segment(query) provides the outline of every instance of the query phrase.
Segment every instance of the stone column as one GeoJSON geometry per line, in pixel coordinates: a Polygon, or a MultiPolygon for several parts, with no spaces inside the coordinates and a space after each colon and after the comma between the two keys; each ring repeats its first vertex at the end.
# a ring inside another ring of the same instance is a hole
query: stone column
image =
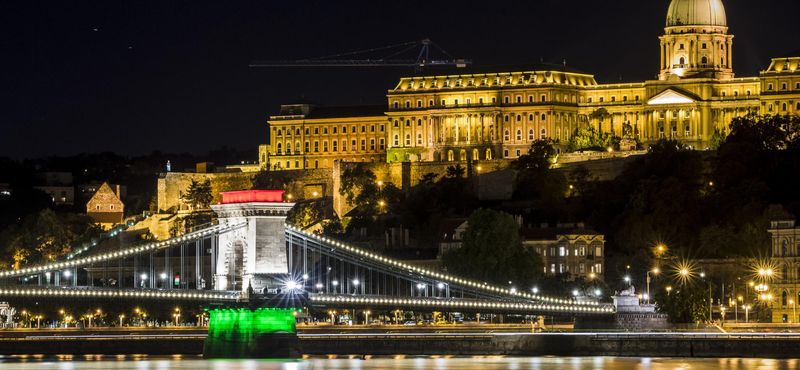
{"type": "Polygon", "coordinates": [[[732,69],[732,40],[729,38],[727,42],[727,67],[730,69],[732,69]]]}

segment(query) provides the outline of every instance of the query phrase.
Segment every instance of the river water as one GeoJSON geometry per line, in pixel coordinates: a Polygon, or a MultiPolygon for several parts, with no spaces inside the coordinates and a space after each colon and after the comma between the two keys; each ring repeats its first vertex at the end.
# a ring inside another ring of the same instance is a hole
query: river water
{"type": "Polygon", "coordinates": [[[402,370],[492,370],[496,369],[525,370],[551,370],[605,369],[622,370],[645,369],[659,370],[674,369],[694,370],[707,369],[800,369],[800,360],[744,359],[734,358],[712,359],[659,358],[590,357],[540,357],[524,358],[502,357],[385,357],[363,359],[338,356],[334,358],[315,358],[293,361],[267,360],[203,360],[197,356],[154,357],[150,356],[62,356],[52,357],[30,356],[18,357],[0,357],[0,370],[144,370],[148,369],[165,370],[309,370],[316,369],[359,370],[387,369],[402,370]]]}

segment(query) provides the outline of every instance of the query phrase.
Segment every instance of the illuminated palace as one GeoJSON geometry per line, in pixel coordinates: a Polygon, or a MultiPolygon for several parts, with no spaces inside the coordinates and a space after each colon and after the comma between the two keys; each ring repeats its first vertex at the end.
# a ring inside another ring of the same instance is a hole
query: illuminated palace
{"type": "Polygon", "coordinates": [[[368,162],[481,160],[515,158],[525,153],[535,139],[548,138],[555,140],[560,153],[575,131],[590,125],[601,131],[647,144],[662,138],[676,138],[695,149],[705,150],[715,130],[725,131],[733,118],[751,113],[768,114],[798,114],[800,110],[800,51],[773,59],[771,65],[757,77],[734,77],[732,56],[733,36],[728,33],[725,11],[721,0],[672,0],[668,10],[664,35],[660,37],[660,72],[657,80],[632,83],[598,84],[592,75],[562,65],[540,64],[492,68],[471,67],[448,70],[431,70],[427,73],[403,78],[387,93],[387,104],[376,106],[327,107],[304,101],[282,106],[279,114],[270,118],[270,144],[260,147],[260,163],[279,169],[326,168],[338,161],[368,162]]]}

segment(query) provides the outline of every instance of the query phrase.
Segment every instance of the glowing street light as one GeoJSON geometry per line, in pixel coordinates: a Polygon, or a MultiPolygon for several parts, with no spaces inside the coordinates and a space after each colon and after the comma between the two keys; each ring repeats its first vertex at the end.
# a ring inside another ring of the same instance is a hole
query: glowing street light
{"type": "Polygon", "coordinates": [[[657,268],[655,268],[651,271],[647,271],[646,273],[647,287],[647,302],[648,306],[650,303],[649,299],[650,293],[650,284],[651,278],[650,276],[651,272],[655,275],[657,275],[659,273],[659,269],[657,268]]]}
{"type": "Polygon", "coordinates": [[[539,291],[537,287],[533,287],[532,290],[533,294],[538,294],[539,291]]]}

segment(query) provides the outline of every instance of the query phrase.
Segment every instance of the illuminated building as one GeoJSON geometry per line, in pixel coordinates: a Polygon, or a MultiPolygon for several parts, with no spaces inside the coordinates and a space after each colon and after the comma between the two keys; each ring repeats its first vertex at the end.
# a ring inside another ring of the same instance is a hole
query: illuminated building
{"type": "Polygon", "coordinates": [[[800,238],[800,227],[796,226],[795,220],[780,220],[771,222],[769,231],[772,240],[771,257],[771,264],[776,270],[771,276],[772,281],[763,281],[770,287],[769,292],[774,297],[770,302],[763,302],[772,308],[772,322],[779,323],[798,323],[800,319],[797,312],[798,299],[800,299],[800,238]]]}
{"type": "Polygon", "coordinates": [[[270,144],[261,147],[261,163],[280,168],[332,167],[336,161],[370,162],[447,161],[513,159],[526,152],[534,140],[548,138],[555,140],[558,153],[564,151],[571,136],[579,129],[592,126],[603,132],[626,138],[624,151],[632,148],[638,140],[644,147],[662,138],[675,138],[694,149],[706,150],[715,131],[725,133],[732,119],[750,114],[798,114],[800,110],[800,52],[773,59],[769,69],[754,77],[735,77],[733,70],[733,35],[729,34],[726,15],[721,0],[672,0],[668,10],[664,35],[660,37],[660,70],[656,80],[599,85],[591,75],[560,64],[537,64],[501,67],[469,67],[446,70],[432,69],[425,73],[403,78],[387,94],[387,105],[381,107],[317,107],[307,104],[283,105],[279,115],[271,117],[270,144]],[[362,131],[373,126],[376,131],[362,131]]]}

